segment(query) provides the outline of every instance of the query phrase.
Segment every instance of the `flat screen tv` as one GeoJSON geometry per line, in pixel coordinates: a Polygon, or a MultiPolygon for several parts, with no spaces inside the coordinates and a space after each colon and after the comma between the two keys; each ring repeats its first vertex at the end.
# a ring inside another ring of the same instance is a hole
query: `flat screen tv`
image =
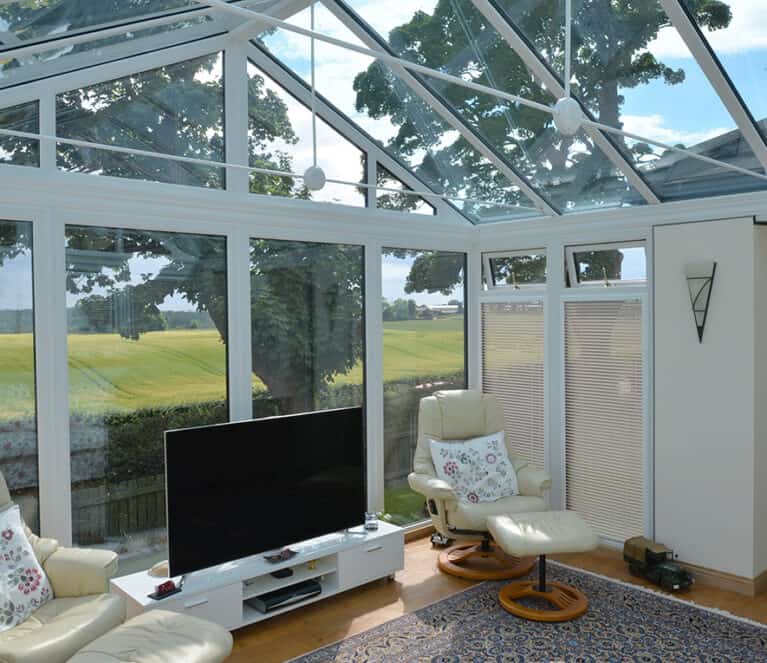
{"type": "Polygon", "coordinates": [[[366,461],[363,411],[361,407],[346,408],[171,431],[165,432],[165,457],[170,574],[176,576],[283,547],[364,523],[366,504],[366,461]]]}

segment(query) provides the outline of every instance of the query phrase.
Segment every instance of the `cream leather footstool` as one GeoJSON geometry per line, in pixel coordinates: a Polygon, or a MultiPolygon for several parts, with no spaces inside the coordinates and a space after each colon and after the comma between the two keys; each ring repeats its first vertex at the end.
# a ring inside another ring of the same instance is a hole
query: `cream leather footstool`
{"type": "Polygon", "coordinates": [[[231,653],[233,642],[231,634],[216,624],[193,617],[172,612],[159,610],[151,610],[131,619],[90,643],[71,658],[68,663],[222,663],[231,653]]]}
{"type": "Polygon", "coordinates": [[[571,553],[591,551],[597,547],[598,538],[588,524],[574,511],[548,511],[542,512],[487,517],[487,526],[497,544],[508,554],[520,557],[538,555],[539,580],[516,581],[505,585],[498,595],[503,608],[515,615],[535,621],[558,622],[573,619],[585,613],[588,603],[586,596],[575,587],[556,581],[546,582],[546,554],[571,553]],[[538,609],[519,604],[520,599],[543,600],[552,605],[552,609],[538,609]]]}

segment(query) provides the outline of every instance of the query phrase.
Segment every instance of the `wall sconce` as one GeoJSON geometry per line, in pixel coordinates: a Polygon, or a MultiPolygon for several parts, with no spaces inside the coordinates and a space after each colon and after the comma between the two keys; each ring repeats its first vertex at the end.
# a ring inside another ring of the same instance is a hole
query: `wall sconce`
{"type": "Polygon", "coordinates": [[[685,271],[695,323],[700,343],[702,343],[703,335],[709,308],[713,284],[717,266],[716,261],[708,260],[703,260],[688,263],[685,267],[685,271]]]}

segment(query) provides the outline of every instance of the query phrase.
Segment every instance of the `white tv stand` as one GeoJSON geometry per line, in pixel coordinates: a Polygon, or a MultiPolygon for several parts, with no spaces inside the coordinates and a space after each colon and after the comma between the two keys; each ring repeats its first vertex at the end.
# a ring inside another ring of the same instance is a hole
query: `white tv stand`
{"type": "Polygon", "coordinates": [[[307,541],[290,547],[299,553],[291,559],[277,564],[268,563],[260,554],[187,575],[181,593],[156,601],[147,596],[164,579],[151,576],[145,571],[113,579],[110,584],[110,591],[126,598],[128,618],[152,609],[163,609],[196,616],[217,623],[230,630],[252,624],[317,601],[377,579],[390,576],[404,567],[404,534],[402,528],[380,521],[378,531],[367,532],[361,527],[307,541]],[[262,613],[245,603],[249,598],[310,579],[318,579],[322,588],[321,594],[267,613],[262,613]],[[270,575],[275,571],[286,568],[293,570],[293,576],[278,579],[270,575]]]}

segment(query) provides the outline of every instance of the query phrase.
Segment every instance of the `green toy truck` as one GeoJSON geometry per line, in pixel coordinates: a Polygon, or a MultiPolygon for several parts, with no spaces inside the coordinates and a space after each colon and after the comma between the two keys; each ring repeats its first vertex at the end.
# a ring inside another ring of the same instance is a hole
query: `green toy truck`
{"type": "Polygon", "coordinates": [[[678,564],[673,562],[673,551],[664,545],[640,536],[629,539],[624,543],[623,558],[629,565],[629,570],[632,575],[644,578],[660,586],[665,590],[671,592],[689,588],[694,582],[692,575],[678,564]]]}

